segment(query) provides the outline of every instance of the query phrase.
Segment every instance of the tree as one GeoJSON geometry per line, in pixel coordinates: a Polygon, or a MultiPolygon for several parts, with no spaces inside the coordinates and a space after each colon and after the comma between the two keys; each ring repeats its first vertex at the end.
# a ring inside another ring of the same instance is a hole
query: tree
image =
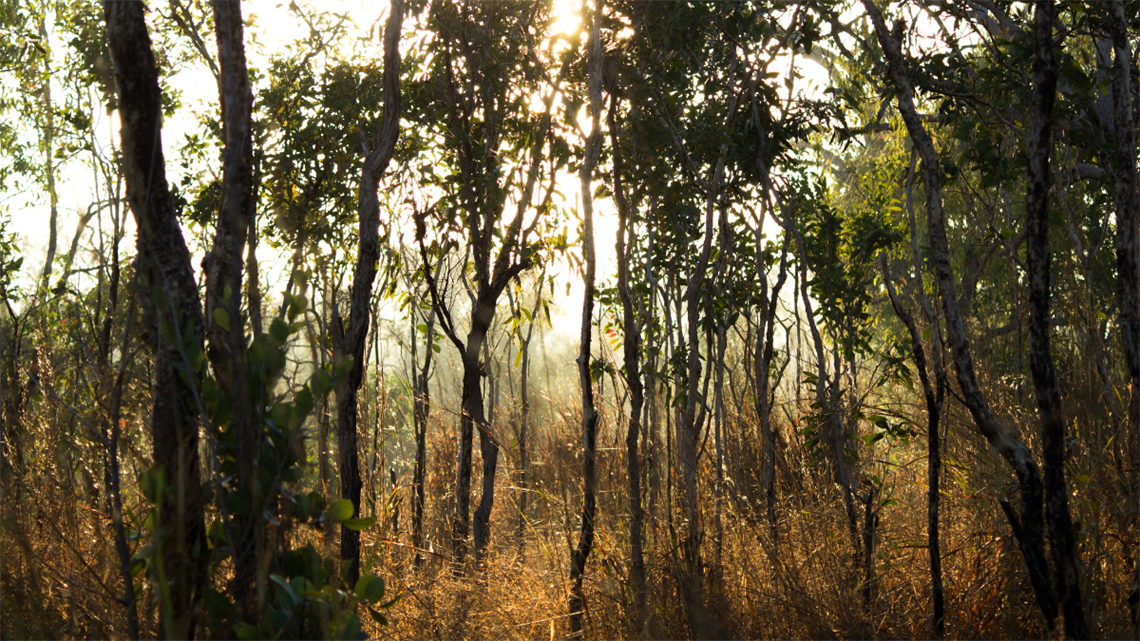
{"type": "MultiPolygon", "coordinates": [[[[342,320],[338,308],[333,306],[332,330],[334,362],[346,357],[351,359],[352,365],[345,382],[337,390],[337,425],[342,496],[351,502],[355,512],[359,514],[362,483],[359,470],[359,455],[357,449],[357,395],[364,373],[364,349],[368,332],[371,295],[380,255],[379,234],[380,211],[378,190],[380,181],[394,153],[399,133],[400,101],[400,55],[398,46],[404,8],[402,0],[393,0],[384,33],[384,113],[376,139],[361,168],[358,195],[359,243],[349,303],[350,308],[347,326],[342,320]]],[[[341,524],[341,559],[350,562],[345,580],[348,584],[355,585],[360,577],[360,533],[348,524],[341,524]]]]}
{"type": "MultiPolygon", "coordinates": [[[[887,30],[883,14],[871,0],[863,0],[889,69],[901,115],[922,162],[932,260],[937,279],[961,394],[978,430],[1007,462],[1016,474],[1021,492],[1021,510],[1019,516],[1007,502],[1002,503],[1024,556],[1040,609],[1049,628],[1053,627],[1057,612],[1057,596],[1050,583],[1050,571],[1044,556],[1042,497],[1042,484],[1038,466],[1029,449],[997,420],[977,383],[964,319],[960,309],[946,235],[946,224],[943,212],[941,166],[939,155],[915,108],[913,94],[900,49],[903,22],[896,22],[893,31],[887,30]]],[[[1066,611],[1066,632],[1071,635],[1081,628],[1083,616],[1066,611]]],[[[1063,479],[1060,486],[1051,492],[1064,492],[1063,479]]]]}
{"type": "Polygon", "coordinates": [[[594,543],[596,510],[596,473],[598,412],[595,406],[593,391],[595,369],[591,351],[595,297],[596,259],[594,245],[593,190],[592,181],[603,139],[601,127],[602,97],[602,48],[600,23],[602,4],[599,0],[590,13],[590,29],[586,55],[588,103],[591,125],[586,137],[583,161],[579,171],[581,202],[583,259],[585,266],[583,298],[577,364],[579,385],[581,390],[583,452],[583,505],[578,543],[571,554],[570,578],[573,583],[568,601],[572,634],[582,635],[581,617],[585,601],[582,586],[585,567],[594,543]]]}
{"type": "Polygon", "coordinates": [[[206,540],[200,475],[197,396],[200,386],[196,375],[186,376],[181,366],[202,352],[204,329],[199,294],[166,180],[161,141],[162,105],[156,67],[141,3],[106,1],[103,6],[111,58],[115,66],[120,108],[123,167],[128,197],[138,230],[136,269],[146,312],[148,342],[155,357],[152,422],[155,494],[162,526],[159,542],[158,583],[171,593],[163,613],[164,631],[168,637],[191,638],[195,635],[197,609],[207,582],[206,540]]]}
{"type": "MultiPolygon", "coordinates": [[[[424,269],[441,329],[461,355],[463,367],[462,399],[455,507],[451,528],[457,560],[464,561],[470,524],[470,493],[472,438],[478,428],[483,466],[483,491],[474,519],[474,544],[477,562],[483,558],[488,543],[499,443],[486,417],[479,380],[488,367],[480,359],[500,294],[510,281],[536,262],[538,247],[533,235],[549,206],[553,183],[537,204],[533,194],[548,158],[553,170],[562,165],[569,150],[556,147],[545,151],[552,124],[552,108],[564,71],[552,80],[544,71],[534,49],[544,32],[544,8],[534,3],[432,4],[430,25],[440,50],[431,62],[416,120],[442,135],[450,176],[432,176],[445,194],[429,211],[437,217],[435,243],[441,246],[456,246],[455,235],[464,235],[465,254],[472,261],[470,324],[464,341],[454,314],[442,299],[438,282],[424,269]],[[541,114],[530,113],[525,97],[545,84],[548,88],[541,114]],[[504,40],[495,35],[511,29],[521,38],[504,40]],[[517,208],[508,221],[504,218],[512,200],[517,208]],[[526,215],[533,210],[532,220],[524,225],[526,215]]],[[[426,263],[427,210],[416,216],[417,238],[426,263]]]]}

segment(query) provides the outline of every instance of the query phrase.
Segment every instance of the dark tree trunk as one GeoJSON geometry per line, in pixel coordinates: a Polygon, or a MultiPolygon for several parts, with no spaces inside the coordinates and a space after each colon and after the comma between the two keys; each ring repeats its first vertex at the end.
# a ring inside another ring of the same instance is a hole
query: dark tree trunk
{"type": "Polygon", "coordinates": [[[978,430],[1014,470],[1020,487],[1022,508],[1020,518],[1013,509],[1003,502],[1003,508],[1009,518],[1024,556],[1040,609],[1051,631],[1055,623],[1057,605],[1049,581],[1049,570],[1045,557],[1042,532],[1042,485],[1037,464],[1027,446],[1007,430],[992,413],[977,383],[964,319],[959,308],[947,237],[941,190],[940,160],[932,139],[922,123],[913,101],[913,94],[901,51],[902,22],[896,22],[893,33],[888,31],[882,13],[872,0],[863,0],[885,56],[903,120],[922,161],[928,218],[930,251],[947,325],[947,335],[951,348],[962,399],[970,412],[978,430]]]}
{"type": "MultiPolygon", "coordinates": [[[[1130,40],[1123,3],[1119,0],[1111,0],[1105,21],[1113,46],[1112,90],[1113,118],[1116,145],[1115,162],[1116,245],[1121,334],[1127,367],[1131,381],[1131,390],[1128,409],[1128,428],[1126,441],[1129,454],[1132,505],[1140,493],[1140,376],[1140,240],[1140,180],[1137,169],[1137,128],[1133,116],[1130,40]]],[[[1140,633],[1140,562],[1134,557],[1134,579],[1129,599],[1135,634],[1140,633]]]]}
{"type": "Polygon", "coordinates": [[[530,454],[528,441],[529,437],[530,404],[529,376],[531,360],[529,350],[540,305],[542,304],[542,288],[545,282],[545,269],[536,280],[535,302],[530,314],[530,320],[525,337],[520,337],[520,384],[516,439],[518,447],[518,493],[517,506],[519,512],[516,533],[516,542],[520,556],[524,553],[525,530],[527,522],[529,471],[530,454]]]}
{"type": "MultiPolygon", "coordinates": [[[[260,285],[259,265],[256,253],[259,239],[256,212],[251,209],[248,216],[248,222],[249,226],[246,262],[247,282],[246,288],[247,294],[247,304],[251,328],[254,337],[260,337],[263,331],[262,314],[262,297],[260,285]]],[[[254,173],[253,186],[254,193],[251,197],[251,203],[257,203],[257,192],[261,180],[260,167],[257,166],[254,173]]]]}
{"type": "MultiPolygon", "coordinates": [[[[885,253],[880,256],[880,265],[884,281],[894,310],[909,332],[914,362],[923,387],[924,399],[928,415],[928,549],[930,561],[934,626],[935,638],[944,637],[945,621],[939,533],[939,510],[940,456],[939,425],[945,382],[944,372],[938,365],[941,359],[935,358],[936,387],[931,385],[922,338],[910,313],[902,304],[895,292],[887,262],[887,257],[885,253]]],[[[938,349],[936,328],[932,328],[934,349],[938,349]]],[[[920,271],[915,277],[921,277],[920,271]]]]}
{"type": "MultiPolygon", "coordinates": [[[[490,537],[489,525],[491,512],[493,508],[495,479],[497,471],[499,445],[491,430],[492,421],[488,417],[479,383],[484,367],[487,376],[491,376],[489,356],[480,364],[478,353],[486,347],[487,336],[494,313],[495,301],[481,301],[476,310],[485,321],[473,322],[472,334],[468,335],[468,348],[472,363],[476,368],[468,406],[473,419],[472,426],[478,426],[480,451],[482,462],[482,490],[479,503],[473,516],[473,539],[476,563],[480,564],[484,561],[490,537]],[[478,330],[479,337],[473,335],[478,330]]],[[[493,404],[490,412],[493,418],[494,409],[493,404]]],[[[465,381],[467,365],[465,360],[465,381]]]]}
{"type": "Polygon", "coordinates": [[[581,316],[579,353],[576,360],[581,393],[583,442],[583,505],[578,542],[571,555],[570,576],[572,583],[568,603],[572,636],[580,638],[582,634],[582,615],[585,604],[583,581],[586,563],[593,548],[596,510],[596,438],[598,415],[595,405],[591,372],[591,347],[596,269],[593,220],[593,195],[592,180],[603,139],[601,128],[602,96],[602,53],[600,22],[601,0],[597,0],[591,16],[591,28],[587,55],[588,65],[587,81],[591,119],[591,129],[586,143],[585,156],[579,172],[583,223],[583,256],[585,263],[584,292],[581,316]]]}
{"type": "Polygon", "coordinates": [[[861,556],[863,548],[858,531],[853,483],[846,456],[846,432],[840,404],[840,389],[839,353],[835,353],[835,365],[832,372],[828,374],[825,348],[822,336],[815,320],[807,278],[807,257],[806,246],[791,211],[783,211],[785,232],[794,238],[801,256],[798,272],[799,290],[817,361],[816,400],[823,414],[819,431],[820,441],[831,464],[834,482],[839,485],[842,491],[849,533],[853,547],[853,558],[857,559],[861,556]]]}
{"type": "MultiPolygon", "coordinates": [[[[776,438],[771,422],[771,407],[772,397],[769,390],[771,364],[774,354],[774,337],[779,294],[787,278],[787,257],[792,235],[785,232],[782,246],[778,276],[764,307],[760,326],[764,333],[758,337],[757,344],[758,357],[755,365],[757,414],[760,422],[762,442],[761,475],[762,490],[765,496],[766,513],[773,542],[778,541],[775,486],[776,448],[776,438]]],[[[762,251],[757,237],[757,263],[762,262],[762,251]]]]}
{"type": "MultiPolygon", "coordinates": [[[[41,96],[41,113],[43,120],[43,141],[45,185],[49,201],[49,234],[47,251],[41,277],[40,289],[45,292],[49,289],[58,242],[58,196],[55,178],[55,111],[51,96],[51,81],[46,78],[52,74],[52,69],[44,67],[44,79],[41,96]]],[[[49,41],[46,26],[46,16],[41,15],[38,28],[41,41],[46,46],[49,41]]]]}
{"type": "Polygon", "coordinates": [[[1064,615],[1066,637],[1077,639],[1089,638],[1081,595],[1064,471],[1065,423],[1060,392],[1055,374],[1049,336],[1050,308],[1051,255],[1048,236],[1049,194],[1052,113],[1056,92],[1058,68],[1053,53],[1053,21],[1057,10],[1052,0],[1040,0],[1035,4],[1031,110],[1027,144],[1028,159],[1027,172],[1027,268],[1029,280],[1030,324],[1030,365],[1043,432],[1045,513],[1052,554],[1054,578],[1054,595],[1064,615]]]}
{"type": "MultiPolygon", "coordinates": [[[[399,132],[400,90],[400,55],[398,46],[404,8],[402,0],[393,0],[384,33],[383,114],[375,146],[366,156],[361,172],[358,194],[359,243],[350,298],[350,311],[347,328],[342,322],[337,307],[334,302],[332,325],[334,364],[347,357],[353,361],[347,379],[338,386],[336,398],[341,496],[351,501],[355,514],[359,514],[362,485],[357,444],[357,395],[364,373],[364,350],[369,327],[371,294],[380,253],[379,236],[379,182],[393,155],[399,132]]],[[[358,581],[360,568],[360,532],[341,525],[341,560],[351,562],[344,577],[346,585],[353,586],[358,581]]]]}
{"type": "Polygon", "coordinates": [[[203,347],[203,326],[200,300],[187,249],[179,227],[165,177],[161,140],[162,103],[156,66],[141,2],[106,0],[103,6],[109,48],[114,66],[120,106],[122,161],[128,198],[138,229],[136,272],[143,295],[149,344],[154,355],[153,405],[151,422],[154,465],[165,470],[169,484],[158,507],[161,525],[159,567],[169,586],[170,602],[163,607],[162,623],[164,636],[189,639],[195,636],[198,605],[206,588],[208,556],[204,522],[198,447],[198,374],[179,370],[203,347]]]}
{"type": "Polygon", "coordinates": [[[412,504],[412,535],[413,545],[416,549],[415,561],[417,565],[422,563],[423,557],[420,551],[423,541],[423,514],[425,501],[426,449],[426,433],[431,406],[430,389],[429,384],[434,343],[435,313],[433,308],[428,318],[425,343],[426,353],[423,366],[419,367],[416,354],[415,325],[415,316],[413,316],[412,360],[413,376],[413,418],[415,437],[415,463],[413,471],[412,504]]]}
{"type": "Polygon", "coordinates": [[[626,441],[630,519],[629,526],[630,553],[629,566],[630,580],[634,594],[635,629],[639,629],[645,620],[647,598],[645,565],[643,547],[644,511],[642,503],[641,462],[638,446],[644,402],[644,388],[640,369],[641,350],[640,335],[630,288],[630,265],[628,248],[636,245],[634,213],[625,192],[622,178],[623,166],[616,116],[619,99],[612,95],[608,118],[613,158],[613,191],[618,213],[618,229],[616,245],[618,291],[622,309],[623,353],[627,384],[630,391],[630,410],[626,441]]]}
{"type": "MultiPolygon", "coordinates": [[[[538,219],[524,229],[523,218],[531,203],[543,159],[543,151],[552,120],[551,113],[554,97],[565,71],[564,67],[545,101],[545,109],[530,148],[530,163],[514,216],[503,230],[499,228],[506,192],[499,183],[497,160],[491,154],[477,156],[472,139],[496,140],[500,132],[501,120],[487,120],[477,134],[472,131],[473,124],[452,107],[463,100],[456,92],[456,72],[474,72],[458,69],[453,54],[470,43],[457,40],[458,35],[445,27],[440,34],[450,126],[454,132],[464,132],[456,150],[461,177],[462,220],[468,236],[467,245],[474,268],[475,291],[473,296],[471,325],[465,342],[460,338],[450,311],[430,270],[425,270],[425,275],[442,330],[461,355],[463,367],[459,452],[457,456],[456,497],[451,527],[452,540],[458,563],[464,563],[470,520],[470,485],[473,432],[478,427],[483,461],[483,493],[474,518],[474,542],[477,562],[481,560],[489,540],[488,526],[494,499],[494,487],[499,446],[486,419],[480,386],[481,368],[479,356],[495,313],[498,298],[509,281],[533,265],[533,256],[524,246],[538,219]],[[493,253],[493,240],[497,237],[503,240],[493,253]]],[[[424,242],[426,231],[426,213],[420,212],[415,216],[416,236],[424,266],[429,263],[424,242]]],[[[489,119],[499,117],[496,106],[483,105],[472,109],[483,109],[489,119]]],[[[445,4],[441,3],[436,17],[442,15],[445,4]]]]}
{"type": "MultiPolygon", "coordinates": [[[[923,281],[923,265],[920,239],[913,204],[913,178],[917,155],[913,153],[906,179],[906,205],[912,252],[914,289],[929,327],[931,338],[931,365],[935,378],[935,388],[931,389],[921,338],[912,318],[899,313],[911,336],[915,362],[923,385],[925,401],[928,413],[928,550],[931,574],[933,622],[935,636],[943,639],[945,631],[944,589],[941,565],[940,530],[940,499],[941,453],[940,432],[941,414],[946,386],[946,372],[943,360],[939,319],[927,298],[923,281]]],[[[889,272],[884,274],[889,293],[891,283],[889,272]]],[[[892,303],[898,313],[901,306],[895,304],[897,296],[892,296],[892,303]]]]}
{"type": "Polygon", "coordinates": [[[252,97],[245,57],[240,3],[223,0],[214,0],[213,7],[220,69],[219,84],[224,146],[221,202],[213,247],[205,258],[207,354],[221,393],[231,404],[232,418],[225,431],[234,433],[238,491],[249,508],[235,515],[232,536],[234,575],[230,583],[230,592],[248,617],[252,616],[254,590],[258,580],[257,571],[259,520],[262,502],[255,463],[260,447],[255,420],[249,413],[245,374],[245,336],[241,316],[243,252],[252,214],[252,97]]]}

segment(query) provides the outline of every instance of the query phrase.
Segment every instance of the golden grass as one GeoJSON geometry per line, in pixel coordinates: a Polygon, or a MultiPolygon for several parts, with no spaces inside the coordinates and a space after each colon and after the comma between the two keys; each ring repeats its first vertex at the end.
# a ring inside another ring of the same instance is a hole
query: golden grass
{"type": "MultiPolygon", "coordinates": [[[[897,502],[881,508],[875,555],[875,580],[870,603],[865,604],[837,489],[822,475],[804,467],[798,439],[788,435],[779,472],[779,541],[772,542],[759,502],[742,483],[737,500],[726,491],[719,534],[715,529],[711,464],[703,468],[703,612],[727,626],[737,638],[862,638],[889,639],[929,638],[933,635],[926,537],[925,439],[863,453],[863,469],[884,479],[884,496],[897,502]]],[[[433,425],[425,515],[426,561],[418,569],[412,562],[409,489],[405,478],[398,530],[385,518],[364,536],[364,569],[382,576],[401,599],[389,612],[389,626],[379,626],[363,617],[370,637],[385,639],[566,639],[570,633],[566,614],[569,550],[576,538],[580,504],[576,423],[558,422],[537,433],[527,525],[521,547],[516,539],[517,508],[510,456],[500,463],[499,493],[492,518],[492,547],[485,568],[456,576],[447,557],[446,523],[455,443],[440,425],[433,425]]],[[[26,452],[28,468],[17,489],[4,495],[0,551],[0,638],[124,638],[125,618],[111,527],[102,494],[92,497],[76,461],[96,469],[97,453],[47,437],[26,452]]],[[[947,439],[942,524],[948,638],[1039,638],[1046,635],[1019,552],[994,501],[1007,490],[1008,476],[961,419],[953,416],[947,439]]],[[[599,503],[596,546],[587,566],[585,627],[587,638],[684,639],[694,634],[680,600],[664,483],[657,509],[646,520],[646,560],[649,571],[648,622],[636,621],[626,566],[628,551],[624,448],[613,425],[604,421],[598,465],[599,503]]],[[[1132,633],[1125,597],[1137,548],[1135,508],[1126,503],[1127,476],[1095,452],[1078,451],[1071,459],[1072,509],[1080,528],[1079,545],[1091,629],[1098,638],[1129,638],[1132,633]]],[[[140,614],[145,637],[157,634],[155,597],[144,586],[140,614]]],[[[131,481],[124,477],[126,503],[140,513],[146,509],[131,481]]],[[[335,555],[336,545],[323,545],[319,533],[294,532],[294,543],[310,540],[335,555]]],[[[681,511],[674,511],[673,528],[682,531],[681,511]]],[[[752,429],[744,418],[730,429],[752,429]]],[[[473,487],[479,487],[479,457],[473,487]]]]}

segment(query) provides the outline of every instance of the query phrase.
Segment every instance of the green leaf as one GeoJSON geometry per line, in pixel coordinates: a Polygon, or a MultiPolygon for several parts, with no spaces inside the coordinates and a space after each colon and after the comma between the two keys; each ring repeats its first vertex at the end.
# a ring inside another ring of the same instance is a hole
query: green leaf
{"type": "Polygon", "coordinates": [[[213,319],[224,331],[230,331],[230,320],[228,312],[223,307],[216,307],[213,311],[213,319]]]}
{"type": "Polygon", "coordinates": [[[354,511],[352,503],[347,499],[342,498],[333,503],[328,509],[326,514],[329,521],[339,524],[344,522],[352,518],[354,511]]]}
{"type": "Polygon", "coordinates": [[[291,602],[290,605],[295,605],[302,602],[302,598],[296,593],[291,585],[284,579],[278,575],[272,573],[269,578],[280,586],[288,596],[291,602]]]}
{"type": "Polygon", "coordinates": [[[367,518],[354,518],[348,519],[342,522],[342,525],[350,530],[359,531],[370,527],[376,523],[376,518],[372,517],[367,518]]]}
{"type": "Polygon", "coordinates": [[[370,603],[374,603],[378,602],[384,597],[385,591],[385,583],[382,578],[366,575],[359,578],[354,591],[358,599],[370,603]]]}
{"type": "Polygon", "coordinates": [[[336,363],[334,371],[333,378],[339,381],[347,377],[353,365],[353,358],[350,356],[343,357],[336,363]]]}
{"type": "Polygon", "coordinates": [[[368,608],[368,611],[371,617],[377,624],[387,626],[388,622],[385,616],[373,608],[368,608]]]}
{"type": "Polygon", "coordinates": [[[276,345],[281,346],[287,342],[289,330],[288,325],[282,318],[275,318],[271,324],[269,333],[271,338],[276,345]]]}

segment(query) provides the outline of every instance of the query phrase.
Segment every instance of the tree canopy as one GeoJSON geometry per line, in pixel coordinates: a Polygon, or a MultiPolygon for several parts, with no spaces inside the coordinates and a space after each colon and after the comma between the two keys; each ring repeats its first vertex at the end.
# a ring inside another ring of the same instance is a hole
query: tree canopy
{"type": "Polygon", "coordinates": [[[1140,114],[1140,3],[1128,0],[1017,3],[1000,0],[897,1],[393,0],[383,8],[230,0],[0,1],[0,380],[1,637],[303,638],[430,637],[1123,637],[1140,633],[1140,190],[1136,135],[1140,114]]]}

